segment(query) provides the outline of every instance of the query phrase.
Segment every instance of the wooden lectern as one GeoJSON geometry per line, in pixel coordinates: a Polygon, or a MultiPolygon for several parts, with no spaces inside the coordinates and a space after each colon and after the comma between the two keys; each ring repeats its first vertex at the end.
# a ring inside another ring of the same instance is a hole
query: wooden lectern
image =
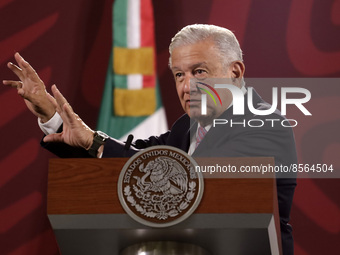
{"type": "MultiPolygon", "coordinates": [[[[203,198],[197,210],[186,220],[176,225],[166,228],[153,228],[145,226],[137,222],[127,215],[120,204],[117,193],[117,183],[120,172],[127,159],[116,158],[108,159],[51,159],[49,167],[48,188],[48,216],[56,235],[57,240],[63,255],[86,254],[118,255],[123,248],[134,244],[149,241],[171,241],[195,244],[215,255],[242,254],[281,254],[280,231],[277,198],[275,178],[205,178],[203,198]]],[[[274,164],[273,158],[227,158],[226,160],[234,165],[267,164],[274,164]]]]}

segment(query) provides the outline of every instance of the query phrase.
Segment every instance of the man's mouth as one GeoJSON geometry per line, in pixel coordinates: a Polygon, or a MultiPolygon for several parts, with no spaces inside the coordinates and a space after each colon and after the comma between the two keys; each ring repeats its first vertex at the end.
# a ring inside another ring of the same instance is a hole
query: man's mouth
{"type": "Polygon", "coordinates": [[[196,106],[201,104],[201,100],[195,99],[187,99],[186,102],[186,104],[189,104],[191,106],[196,106]]]}

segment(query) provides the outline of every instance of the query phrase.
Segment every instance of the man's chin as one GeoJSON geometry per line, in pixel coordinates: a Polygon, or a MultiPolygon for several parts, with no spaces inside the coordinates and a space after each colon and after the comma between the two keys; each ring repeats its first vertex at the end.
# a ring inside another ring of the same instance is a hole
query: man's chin
{"type": "Polygon", "coordinates": [[[187,112],[187,114],[188,114],[190,118],[195,119],[195,120],[200,118],[202,117],[201,110],[201,109],[194,108],[190,108],[187,112]]]}
{"type": "Polygon", "coordinates": [[[192,113],[189,115],[190,119],[198,122],[202,125],[204,126],[208,125],[212,123],[214,118],[212,116],[206,115],[202,115],[199,111],[199,114],[192,113]]]}

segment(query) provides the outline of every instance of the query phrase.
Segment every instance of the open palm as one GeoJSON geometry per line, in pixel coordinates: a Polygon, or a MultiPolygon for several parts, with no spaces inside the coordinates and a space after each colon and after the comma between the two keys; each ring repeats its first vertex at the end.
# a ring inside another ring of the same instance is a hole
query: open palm
{"type": "Polygon", "coordinates": [[[31,66],[31,65],[22,58],[18,52],[14,56],[18,65],[12,63],[8,63],[8,67],[19,79],[19,81],[9,80],[4,80],[3,84],[18,88],[18,94],[24,98],[27,106],[32,113],[36,116],[40,118],[42,122],[46,122],[53,116],[55,112],[55,108],[53,104],[48,99],[48,94],[46,90],[45,86],[43,82],[39,77],[35,70],[31,66]]]}
{"type": "Polygon", "coordinates": [[[94,131],[89,128],[73,110],[71,106],[60,92],[54,84],[52,87],[52,92],[54,97],[48,94],[48,98],[50,101],[52,103],[63,120],[63,130],[61,133],[51,134],[44,138],[44,142],[63,142],[72,146],[78,147],[82,147],[88,150],[92,144],[94,131]]]}

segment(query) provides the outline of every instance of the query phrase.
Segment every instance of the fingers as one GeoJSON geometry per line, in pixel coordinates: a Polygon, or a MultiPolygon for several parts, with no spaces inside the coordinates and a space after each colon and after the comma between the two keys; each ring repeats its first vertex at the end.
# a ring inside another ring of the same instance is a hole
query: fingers
{"type": "Polygon", "coordinates": [[[16,65],[11,62],[10,61],[7,65],[8,68],[21,80],[25,79],[24,78],[24,76],[22,72],[22,69],[20,68],[16,65]]]}
{"type": "Polygon", "coordinates": [[[17,66],[12,63],[8,63],[8,65],[7,65],[19,78],[19,79],[23,81],[24,79],[28,77],[32,80],[37,82],[41,80],[36,72],[30,64],[17,52],[14,56],[16,61],[18,64],[18,66],[17,66]]]}
{"type": "Polygon", "coordinates": [[[4,80],[3,80],[3,83],[4,85],[14,87],[20,89],[18,88],[22,88],[22,84],[23,85],[21,81],[4,80]]]}
{"type": "Polygon", "coordinates": [[[3,80],[3,84],[9,86],[14,87],[18,89],[18,93],[20,96],[24,97],[25,91],[21,88],[23,88],[23,84],[24,76],[22,72],[22,69],[20,68],[16,65],[10,62],[7,65],[7,67],[21,80],[19,81],[7,80],[3,80]]]}
{"type": "Polygon", "coordinates": [[[3,84],[7,86],[11,86],[12,87],[17,88],[18,92],[18,94],[24,98],[25,98],[25,90],[23,88],[23,82],[19,81],[3,80],[3,84]]]}
{"type": "Polygon", "coordinates": [[[57,106],[61,111],[65,110],[63,108],[65,104],[69,105],[67,100],[65,98],[57,88],[56,85],[52,85],[52,87],[51,87],[53,95],[57,104],[57,106]]]}
{"type": "MultiPolygon", "coordinates": [[[[16,65],[10,62],[7,65],[8,68],[23,82],[31,81],[36,82],[42,87],[45,88],[44,84],[41,80],[36,72],[28,62],[24,60],[22,56],[19,53],[15,53],[14,57],[18,64],[19,65],[16,65]]],[[[8,82],[2,82],[6,85],[11,85],[16,88],[18,84],[16,84],[8,82]]],[[[32,82],[28,82],[29,85],[32,82]]]]}
{"type": "Polygon", "coordinates": [[[65,113],[65,115],[70,125],[73,125],[74,124],[76,119],[78,115],[76,115],[70,105],[71,104],[66,103],[63,105],[63,109],[65,113]]]}
{"type": "Polygon", "coordinates": [[[31,68],[33,69],[29,64],[27,61],[25,61],[23,57],[17,52],[14,56],[20,68],[24,69],[27,68],[31,68]]]}
{"type": "Polygon", "coordinates": [[[58,106],[57,102],[56,102],[55,98],[48,93],[46,93],[48,99],[56,109],[58,106]]]}
{"type": "Polygon", "coordinates": [[[57,111],[63,119],[63,121],[71,125],[74,123],[77,117],[78,116],[74,113],[72,108],[68,102],[65,98],[57,88],[56,85],[53,85],[52,88],[53,97],[50,95],[48,96],[50,101],[52,102],[57,111]]]}
{"type": "Polygon", "coordinates": [[[63,138],[61,133],[54,133],[56,134],[51,134],[44,137],[43,140],[43,141],[47,143],[48,142],[63,142],[63,138]]]}

